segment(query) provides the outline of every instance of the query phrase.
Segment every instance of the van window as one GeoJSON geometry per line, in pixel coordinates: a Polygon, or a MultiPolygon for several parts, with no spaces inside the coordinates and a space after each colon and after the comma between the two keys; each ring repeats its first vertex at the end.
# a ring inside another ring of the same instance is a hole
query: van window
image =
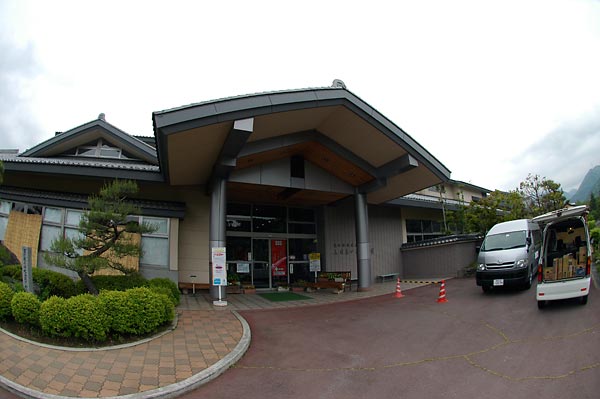
{"type": "Polygon", "coordinates": [[[482,252],[490,251],[503,250],[517,248],[526,246],[526,233],[528,232],[524,231],[519,231],[509,232],[486,236],[481,248],[482,252]]]}

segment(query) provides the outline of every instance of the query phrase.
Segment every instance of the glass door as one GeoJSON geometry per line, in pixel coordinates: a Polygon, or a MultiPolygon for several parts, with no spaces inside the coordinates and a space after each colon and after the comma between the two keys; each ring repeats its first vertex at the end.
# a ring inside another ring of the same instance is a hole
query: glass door
{"type": "Polygon", "coordinates": [[[269,239],[255,239],[252,240],[252,253],[253,283],[256,288],[271,288],[270,273],[270,262],[269,239]]]}

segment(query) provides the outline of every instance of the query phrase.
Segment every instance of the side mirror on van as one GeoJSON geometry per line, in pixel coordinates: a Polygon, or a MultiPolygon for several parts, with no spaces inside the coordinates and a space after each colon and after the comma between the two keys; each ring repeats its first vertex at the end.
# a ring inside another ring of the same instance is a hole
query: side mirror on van
{"type": "Polygon", "coordinates": [[[528,247],[531,246],[532,241],[531,238],[532,237],[527,237],[526,240],[526,244],[528,247]]]}

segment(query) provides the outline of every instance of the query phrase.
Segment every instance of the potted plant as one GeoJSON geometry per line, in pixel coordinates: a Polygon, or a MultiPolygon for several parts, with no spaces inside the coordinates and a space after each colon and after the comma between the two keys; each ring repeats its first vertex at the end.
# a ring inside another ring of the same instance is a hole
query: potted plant
{"type": "Polygon", "coordinates": [[[239,293],[241,292],[241,288],[239,276],[237,273],[228,273],[227,279],[228,281],[228,285],[226,291],[227,293],[236,294],[234,293],[239,293]]]}
{"type": "Polygon", "coordinates": [[[300,279],[293,283],[292,287],[292,291],[295,292],[302,292],[306,289],[307,283],[305,280],[300,279]]]}
{"type": "Polygon", "coordinates": [[[248,284],[249,285],[245,285],[247,284],[243,285],[243,293],[246,294],[254,294],[256,293],[256,289],[254,285],[248,284]]]}

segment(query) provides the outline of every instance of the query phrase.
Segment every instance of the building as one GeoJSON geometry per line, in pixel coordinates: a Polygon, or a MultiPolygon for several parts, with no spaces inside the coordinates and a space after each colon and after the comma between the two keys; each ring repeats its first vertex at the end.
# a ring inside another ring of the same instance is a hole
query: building
{"type": "MultiPolygon", "coordinates": [[[[451,183],[449,170],[398,126],[344,87],[343,82],[335,81],[332,87],[261,93],[204,102],[153,113],[154,137],[133,137],[107,122],[102,113],[98,119],[59,134],[21,153],[6,151],[0,153],[5,168],[4,183],[0,188],[0,238],[18,257],[23,244],[34,248],[34,264],[47,268],[38,252],[47,250],[55,236],[74,234],[88,196],[112,179],[133,179],[141,188],[136,200],[142,211],[139,219],[159,226],[156,232],[141,237],[145,254],[133,264],[146,277],[164,276],[181,283],[211,284],[211,249],[226,246],[228,271],[239,275],[243,282],[267,289],[314,276],[309,270],[309,253],[319,253],[323,270],[351,270],[360,290],[367,290],[379,275],[397,272],[401,268],[400,245],[417,237],[410,221],[439,220],[440,211],[424,200],[430,187],[451,183]]],[[[473,186],[476,196],[488,191],[473,186]]]]}

